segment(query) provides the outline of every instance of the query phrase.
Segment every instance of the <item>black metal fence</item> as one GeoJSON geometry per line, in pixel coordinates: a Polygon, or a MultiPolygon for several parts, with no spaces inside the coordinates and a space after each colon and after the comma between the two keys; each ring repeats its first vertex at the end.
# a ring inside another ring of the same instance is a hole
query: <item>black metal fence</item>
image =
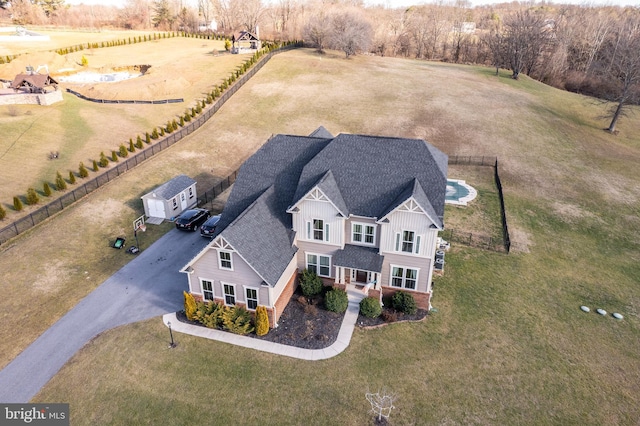
{"type": "Polygon", "coordinates": [[[502,186],[499,174],[498,158],[494,156],[450,156],[448,160],[448,164],[453,165],[467,165],[490,166],[494,168],[494,180],[497,188],[500,205],[502,232],[502,239],[494,238],[490,236],[474,234],[467,232],[463,232],[452,229],[446,230],[441,233],[441,236],[448,241],[491,250],[509,253],[511,248],[511,242],[507,222],[505,205],[502,186]]]}
{"type": "Polygon", "coordinates": [[[201,207],[206,205],[212,202],[222,193],[232,185],[235,181],[237,177],[238,169],[215,185],[210,189],[206,191],[200,196],[198,198],[197,204],[201,207]]]}
{"type": "Polygon", "coordinates": [[[66,91],[72,94],[81,99],[89,101],[96,103],[119,104],[157,104],[180,103],[184,101],[183,98],[156,100],[151,101],[147,100],[115,100],[101,99],[91,98],[84,95],[71,89],[67,88],[66,91]]]}
{"type": "MultiPolygon", "coordinates": [[[[224,104],[234,94],[270,60],[272,56],[278,53],[296,48],[296,45],[290,45],[272,51],[262,56],[258,62],[247,72],[240,77],[209,107],[204,109],[202,113],[177,131],[166,135],[153,144],[147,146],[140,151],[99,174],[94,178],[82,183],[60,197],[41,207],[24,217],[0,229],[0,244],[4,244],[8,240],[30,229],[46,219],[68,207],[81,198],[92,192],[156,154],[174,144],[199,128],[217,112],[224,104]]],[[[205,203],[214,198],[235,181],[237,171],[221,181],[219,190],[217,185],[203,195],[205,203]]]]}

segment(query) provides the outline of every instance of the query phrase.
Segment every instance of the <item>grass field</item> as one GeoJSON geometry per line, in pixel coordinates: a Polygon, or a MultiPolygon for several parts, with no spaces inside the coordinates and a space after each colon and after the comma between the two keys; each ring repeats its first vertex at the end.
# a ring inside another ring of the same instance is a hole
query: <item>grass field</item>
{"type": "MultiPolygon", "coordinates": [[[[64,91],[64,101],[48,107],[29,105],[0,106],[0,125],[4,131],[0,141],[0,202],[7,212],[7,219],[0,222],[1,226],[24,215],[38,206],[27,207],[21,212],[14,211],[12,201],[14,196],[25,196],[28,187],[35,188],[43,198],[41,204],[50,200],[43,197],[43,183],[48,182],[53,189],[57,170],[66,178],[70,171],[77,173],[80,161],[90,167],[103,151],[108,157],[123,144],[128,147],[130,138],[135,142],[138,135],[143,138],[156,127],[165,126],[169,120],[177,119],[200,100],[247,59],[247,55],[218,54],[224,47],[223,41],[176,37],[123,46],[85,50],[62,56],[49,52],[33,52],[20,56],[10,63],[0,65],[0,78],[11,79],[28,65],[49,64],[49,72],[57,79],[58,71],[72,65],[78,70],[85,70],[77,65],[83,55],[89,60],[88,69],[95,72],[105,72],[115,67],[139,65],[151,65],[149,71],[142,77],[116,83],[75,84],[61,83],[62,90],[70,88],[86,96],[99,99],[141,100],[184,99],[182,103],[151,105],[127,105],[99,104],[82,100],[64,91]],[[52,161],[49,157],[50,152],[59,152],[59,157],[52,161]]],[[[76,43],[98,40],[127,39],[143,33],[116,32],[112,33],[51,34],[51,44],[44,43],[40,49],[73,45],[72,36],[76,38],[76,43]]],[[[14,50],[25,45],[14,43],[14,50]]],[[[52,199],[59,194],[55,190],[52,199]]]]}
{"type": "MultiPolygon", "coordinates": [[[[179,334],[176,350],[167,350],[168,332],[158,319],[103,332],[74,357],[33,401],[69,401],[72,424],[322,424],[359,425],[372,423],[364,392],[385,387],[399,394],[391,424],[577,424],[635,425],[640,417],[640,290],[640,226],[639,115],[622,120],[618,137],[602,132],[601,107],[584,97],[559,91],[523,77],[517,82],[487,69],[390,58],[358,57],[346,61],[337,52],[321,56],[305,49],[277,55],[198,132],[91,195],[87,200],[14,241],[10,247],[0,247],[0,268],[4,273],[0,306],[3,316],[2,366],[56,319],[127,260],[108,248],[109,237],[128,228],[132,218],[141,213],[140,194],[177,173],[224,177],[274,133],[307,134],[322,124],[330,131],[425,138],[450,155],[498,155],[512,236],[529,250],[508,255],[457,246],[448,253],[445,275],[436,281],[433,304],[439,311],[416,324],[396,324],[370,331],[357,330],[348,349],[336,358],[318,362],[297,361],[179,334]],[[582,304],[624,314],[622,321],[579,310],[582,304]]],[[[492,226],[479,212],[466,221],[464,210],[448,209],[445,223],[462,223],[472,228],[492,226]]],[[[472,169],[458,168],[454,176],[491,193],[491,183],[472,169]]],[[[151,241],[164,229],[153,229],[143,236],[151,241]]]]}

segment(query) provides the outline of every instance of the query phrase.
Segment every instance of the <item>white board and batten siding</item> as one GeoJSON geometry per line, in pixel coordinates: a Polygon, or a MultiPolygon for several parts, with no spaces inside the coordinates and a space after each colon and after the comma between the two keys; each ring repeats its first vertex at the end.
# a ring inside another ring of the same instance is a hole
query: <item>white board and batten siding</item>
{"type": "Polygon", "coordinates": [[[336,245],[342,247],[344,243],[344,226],[345,219],[339,215],[338,211],[330,202],[317,200],[303,199],[297,206],[299,211],[292,213],[293,227],[297,234],[297,241],[313,241],[313,220],[318,219],[323,220],[325,229],[325,238],[323,242],[326,244],[336,245]],[[308,227],[311,223],[311,238],[309,238],[308,227]],[[326,231],[328,227],[328,240],[326,237],[326,231]]]}
{"type": "Polygon", "coordinates": [[[395,211],[388,216],[389,222],[382,224],[380,231],[381,253],[396,253],[396,237],[398,233],[402,236],[403,231],[414,231],[416,238],[420,238],[417,256],[426,257],[433,257],[435,250],[437,234],[437,229],[431,229],[432,222],[425,214],[413,212],[395,211]]]}

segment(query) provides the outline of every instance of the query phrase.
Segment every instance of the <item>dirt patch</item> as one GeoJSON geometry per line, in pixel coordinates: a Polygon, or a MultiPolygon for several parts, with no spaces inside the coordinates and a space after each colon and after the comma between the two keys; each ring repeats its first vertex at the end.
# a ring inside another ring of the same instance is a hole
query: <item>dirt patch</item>
{"type": "Polygon", "coordinates": [[[38,278],[32,282],[32,291],[39,293],[50,294],[54,293],[59,289],[63,287],[62,282],[71,272],[63,261],[57,260],[46,265],[46,274],[37,274],[38,278]]]}

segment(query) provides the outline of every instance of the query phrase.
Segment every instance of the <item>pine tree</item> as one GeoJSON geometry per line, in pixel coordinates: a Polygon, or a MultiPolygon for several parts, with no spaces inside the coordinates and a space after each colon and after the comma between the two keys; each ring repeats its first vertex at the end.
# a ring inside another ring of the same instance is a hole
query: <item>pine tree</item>
{"type": "Polygon", "coordinates": [[[100,167],[107,167],[109,163],[109,161],[104,152],[101,152],[100,155],[99,163],[100,167]]]}
{"type": "Polygon", "coordinates": [[[119,153],[120,157],[125,158],[128,156],[128,151],[124,144],[121,144],[119,148],[119,153]]]}
{"type": "Polygon", "coordinates": [[[130,138],[129,145],[129,151],[131,152],[135,152],[135,149],[134,144],[132,138],[130,138]]]}
{"type": "Polygon", "coordinates": [[[146,132],[145,137],[145,143],[147,144],[151,144],[151,140],[150,135],[148,132],[146,132]]]}
{"type": "Polygon", "coordinates": [[[26,199],[27,204],[31,205],[35,205],[39,202],[39,198],[34,188],[28,188],[27,192],[26,199]]]}
{"type": "Polygon", "coordinates": [[[184,127],[184,125],[185,121],[183,116],[181,116],[179,120],[179,125],[180,127],[184,127]]]}
{"type": "Polygon", "coordinates": [[[118,156],[116,151],[112,151],[111,157],[111,161],[113,162],[117,162],[118,160],[118,156]]]}
{"type": "Polygon", "coordinates": [[[21,200],[18,196],[14,196],[13,199],[13,204],[14,208],[16,211],[20,211],[23,209],[23,205],[21,200]]]}
{"type": "Polygon", "coordinates": [[[52,191],[49,184],[46,181],[43,185],[43,192],[46,197],[50,197],[52,193],[52,191]]]}
{"type": "Polygon", "coordinates": [[[93,170],[94,172],[98,172],[99,170],[98,164],[96,160],[93,160],[93,170]]]}
{"type": "Polygon", "coordinates": [[[60,191],[62,191],[66,189],[67,187],[66,183],[62,176],[60,172],[58,170],[56,177],[55,185],[57,190],[60,191]]]}
{"type": "MultiPolygon", "coordinates": [[[[75,184],[76,182],[76,178],[75,174],[71,171],[69,171],[69,183],[71,184],[75,184]]],[[[66,182],[65,185],[66,187],[66,182]]]]}
{"type": "Polygon", "coordinates": [[[6,216],[6,211],[2,205],[0,205],[0,220],[3,220],[6,216]]]}
{"type": "Polygon", "coordinates": [[[168,121],[165,129],[167,133],[172,133],[173,131],[173,126],[171,122],[172,121],[168,121]]]}
{"type": "Polygon", "coordinates": [[[142,140],[140,135],[138,135],[137,138],[136,142],[135,147],[139,149],[142,149],[143,145],[142,140]]]}
{"type": "Polygon", "coordinates": [[[152,132],[151,138],[154,139],[158,139],[159,137],[158,131],[157,128],[154,128],[152,132]]]}
{"type": "Polygon", "coordinates": [[[82,161],[79,165],[79,175],[81,178],[85,178],[88,177],[89,173],[82,161]]]}

